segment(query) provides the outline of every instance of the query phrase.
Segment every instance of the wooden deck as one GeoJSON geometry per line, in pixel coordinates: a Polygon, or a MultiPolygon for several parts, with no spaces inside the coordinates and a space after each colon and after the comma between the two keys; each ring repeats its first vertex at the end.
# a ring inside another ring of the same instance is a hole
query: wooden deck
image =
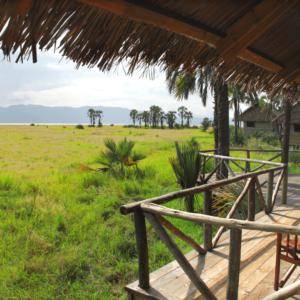
{"type": "MultiPolygon", "coordinates": [[[[274,292],[273,287],[274,283],[275,255],[275,248],[277,235],[273,233],[255,231],[243,230],[242,234],[241,267],[239,285],[239,299],[261,299],[274,292]]],[[[204,299],[175,260],[167,265],[150,274],[150,282],[151,286],[148,290],[139,289],[137,280],[125,287],[129,294],[129,299],[204,299]]],[[[222,235],[216,248],[204,255],[199,255],[196,251],[192,251],[186,255],[186,257],[205,283],[206,283],[218,299],[226,299],[226,291],[228,268],[229,240],[229,230],[222,235]]],[[[266,216],[263,211],[256,215],[256,220],[260,222],[270,223],[279,222],[286,225],[296,225],[300,224],[300,201],[298,200],[300,196],[300,174],[291,174],[290,172],[288,182],[288,205],[281,205],[280,192],[278,195],[274,209],[272,213],[266,216]]],[[[300,280],[300,267],[298,267],[288,281],[285,286],[287,286],[297,280],[300,280]]],[[[291,264],[281,261],[281,277],[288,269],[291,264]]],[[[300,294],[298,294],[288,299],[300,299],[300,294]]],[[[267,176],[263,175],[259,178],[260,182],[265,180],[267,176]]],[[[267,190],[263,189],[264,195],[267,190]]]]}

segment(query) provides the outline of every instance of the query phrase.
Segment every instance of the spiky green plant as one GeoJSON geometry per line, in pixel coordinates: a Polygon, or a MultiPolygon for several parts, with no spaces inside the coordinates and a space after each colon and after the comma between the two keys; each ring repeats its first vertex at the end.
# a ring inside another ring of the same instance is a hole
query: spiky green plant
{"type": "MultiPolygon", "coordinates": [[[[172,167],[178,182],[182,189],[186,189],[194,187],[197,181],[199,175],[200,167],[200,158],[199,151],[198,147],[187,145],[179,145],[178,142],[175,142],[175,145],[177,157],[169,158],[172,167]]],[[[194,196],[189,196],[185,198],[185,204],[187,212],[194,212],[194,196]]]]}
{"type": "MultiPolygon", "coordinates": [[[[241,181],[237,182],[227,185],[216,191],[213,193],[217,196],[213,201],[213,215],[220,217],[226,217],[229,212],[236,201],[244,189],[246,184],[246,179],[241,181]]],[[[248,194],[247,192],[243,199],[237,208],[232,218],[242,220],[246,220],[248,216],[248,194]]],[[[256,191],[255,196],[255,213],[262,211],[263,207],[258,194],[256,191]]]]}
{"type": "Polygon", "coordinates": [[[129,167],[135,165],[138,171],[137,164],[142,160],[147,157],[143,152],[139,151],[134,151],[133,149],[135,145],[135,141],[128,141],[125,136],[124,140],[118,141],[117,145],[113,139],[104,139],[104,143],[107,149],[106,151],[102,151],[95,157],[93,161],[112,169],[116,165],[120,165],[122,171],[124,171],[124,166],[129,167]]]}

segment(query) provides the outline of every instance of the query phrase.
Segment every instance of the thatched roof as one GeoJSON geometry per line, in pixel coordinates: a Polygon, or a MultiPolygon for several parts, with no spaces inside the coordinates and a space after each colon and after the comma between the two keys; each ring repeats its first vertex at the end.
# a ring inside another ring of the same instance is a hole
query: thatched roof
{"type": "MultiPolygon", "coordinates": [[[[291,113],[291,124],[295,124],[300,125],[300,102],[298,102],[293,105],[291,113]]],[[[272,120],[272,123],[283,124],[284,122],[284,112],[283,112],[277,116],[277,117],[272,120]]]]}
{"type": "Polygon", "coordinates": [[[164,69],[174,70],[180,68],[190,72],[209,63],[217,68],[224,78],[249,87],[255,87],[272,95],[281,92],[287,96],[293,97],[298,94],[300,79],[300,66],[298,55],[300,48],[299,32],[300,28],[300,3],[296,0],[251,0],[245,1],[233,0],[82,0],[0,0],[0,29],[3,33],[0,38],[1,47],[5,56],[9,58],[11,53],[18,53],[17,62],[33,54],[34,62],[36,58],[36,44],[41,49],[49,50],[53,46],[57,46],[63,56],[73,61],[79,66],[97,67],[104,72],[121,63],[129,64],[129,73],[138,68],[146,70],[154,66],[160,66],[164,69]]]}
{"type": "Polygon", "coordinates": [[[269,122],[277,116],[278,116],[278,112],[274,111],[263,111],[263,110],[259,105],[255,105],[248,108],[242,113],[240,114],[239,119],[241,121],[245,122],[249,121],[260,122],[269,122]],[[272,116],[271,114],[272,112],[272,116]]]}

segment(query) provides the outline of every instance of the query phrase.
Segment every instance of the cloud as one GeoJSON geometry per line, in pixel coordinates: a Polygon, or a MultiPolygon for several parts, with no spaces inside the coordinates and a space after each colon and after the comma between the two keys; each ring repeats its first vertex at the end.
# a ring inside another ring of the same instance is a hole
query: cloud
{"type": "Polygon", "coordinates": [[[38,52],[38,64],[33,64],[31,60],[16,64],[13,62],[2,62],[2,71],[0,75],[0,79],[2,83],[2,88],[0,92],[0,106],[6,106],[20,104],[36,104],[48,106],[69,106],[74,107],[99,105],[142,110],[148,110],[151,105],[157,105],[161,107],[166,111],[173,110],[177,110],[179,106],[183,105],[193,112],[195,116],[213,118],[213,98],[209,96],[207,107],[203,107],[200,99],[198,95],[192,95],[188,101],[178,102],[173,98],[169,94],[166,87],[164,74],[159,74],[154,81],[147,78],[140,78],[140,74],[135,74],[132,76],[126,76],[121,68],[118,73],[102,73],[97,68],[89,69],[83,66],[76,70],[76,65],[72,62],[61,61],[61,56],[53,51],[44,53],[38,52]]]}

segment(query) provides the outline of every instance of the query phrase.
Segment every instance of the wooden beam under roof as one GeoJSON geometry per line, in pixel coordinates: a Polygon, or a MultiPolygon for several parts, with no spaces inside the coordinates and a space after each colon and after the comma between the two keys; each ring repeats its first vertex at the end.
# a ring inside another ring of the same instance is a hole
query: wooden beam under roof
{"type": "Polygon", "coordinates": [[[274,3],[268,0],[265,0],[256,7],[243,18],[232,27],[227,33],[227,37],[221,40],[216,46],[219,53],[226,62],[229,62],[237,56],[241,51],[245,49],[256,39],[263,33],[294,5],[298,2],[298,0],[282,1],[278,1],[274,3]]]}
{"type": "Polygon", "coordinates": [[[278,72],[278,75],[282,78],[289,82],[289,83],[293,81],[294,79],[298,77],[298,72],[300,68],[300,61],[299,61],[288,65],[284,68],[278,72]]]}
{"type": "MultiPolygon", "coordinates": [[[[194,26],[177,19],[176,17],[167,16],[160,13],[149,8],[142,7],[124,0],[77,0],[77,1],[96,7],[100,8],[131,19],[160,27],[188,37],[205,43],[212,47],[216,48],[216,45],[222,40],[222,36],[216,34],[194,26]]],[[[278,73],[283,67],[277,63],[270,60],[248,49],[244,49],[239,53],[238,57],[264,68],[278,73]]],[[[300,75],[294,80],[298,83],[300,83],[300,75]]],[[[281,0],[285,3],[290,0],[281,0]]]]}

